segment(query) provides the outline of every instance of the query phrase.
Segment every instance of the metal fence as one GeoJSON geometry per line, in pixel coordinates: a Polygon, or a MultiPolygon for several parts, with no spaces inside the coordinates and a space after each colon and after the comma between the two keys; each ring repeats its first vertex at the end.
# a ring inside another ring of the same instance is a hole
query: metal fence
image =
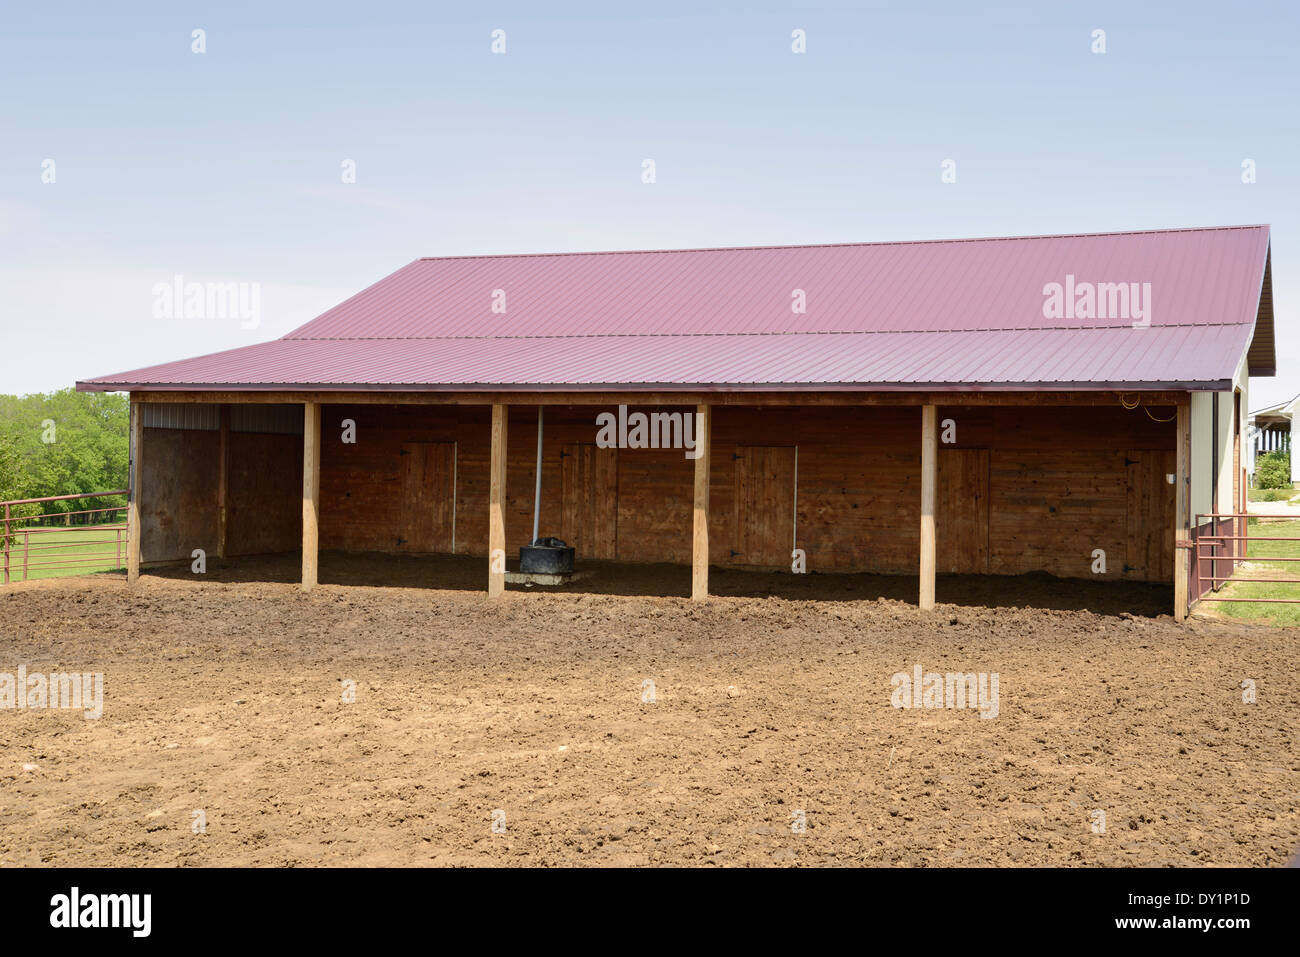
{"type": "Polygon", "coordinates": [[[127,540],[126,504],[46,513],[28,514],[31,506],[41,506],[51,502],[81,502],[127,495],[127,490],[108,491],[7,501],[0,502],[3,512],[1,539],[3,546],[3,584],[56,574],[75,574],[122,568],[125,564],[127,540]]]}
{"type": "Polygon", "coordinates": [[[1250,525],[1250,520],[1273,521],[1296,521],[1299,516],[1292,514],[1210,513],[1197,515],[1195,527],[1200,528],[1208,523],[1212,531],[1198,532],[1195,538],[1195,571],[1201,583],[1209,586],[1199,597],[1200,601],[1259,603],[1300,603],[1300,587],[1293,598],[1272,598],[1234,595],[1227,597],[1216,594],[1224,584],[1293,584],[1300,586],[1300,575],[1289,577],[1259,577],[1239,574],[1241,562],[1284,563],[1300,562],[1300,553],[1292,555],[1273,555],[1251,554],[1251,543],[1268,542],[1300,542],[1300,535],[1267,534],[1271,530],[1267,524],[1250,525]]]}

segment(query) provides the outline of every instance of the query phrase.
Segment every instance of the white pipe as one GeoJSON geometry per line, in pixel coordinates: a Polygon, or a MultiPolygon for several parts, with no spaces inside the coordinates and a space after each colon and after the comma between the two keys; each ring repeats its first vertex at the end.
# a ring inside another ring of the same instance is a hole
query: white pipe
{"type": "Polygon", "coordinates": [[[542,472],[543,434],[543,406],[539,405],[538,410],[537,439],[535,492],[535,500],[533,522],[532,544],[537,541],[539,533],[539,526],[542,472]]]}

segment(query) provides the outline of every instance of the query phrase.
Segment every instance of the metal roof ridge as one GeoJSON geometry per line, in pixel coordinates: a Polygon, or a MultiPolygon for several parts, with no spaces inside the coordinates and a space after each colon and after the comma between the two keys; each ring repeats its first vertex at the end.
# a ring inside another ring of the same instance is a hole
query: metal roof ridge
{"type": "Polygon", "coordinates": [[[1094,238],[1235,230],[1268,229],[1271,233],[1271,223],[1257,223],[1211,226],[1156,228],[1110,231],[1002,236],[965,237],[942,239],[888,240],[833,243],[783,244],[770,245],[598,250],[554,252],[498,253],[474,255],[420,256],[414,262],[442,262],[468,260],[531,258],[554,258],[584,256],[605,256],[716,252],[734,252],[803,249],[824,249],[995,242],[1012,242],[1032,240],[1094,238]]]}
{"type": "Polygon", "coordinates": [[[1005,326],[970,328],[829,330],[808,330],[741,332],[606,333],[519,335],[403,336],[288,336],[253,345],[264,345],[273,342],[361,342],[384,341],[399,342],[548,340],[552,339],[693,338],[789,337],[793,336],[933,334],[950,334],[963,335],[990,332],[1100,331],[1145,328],[1170,329],[1179,328],[1196,329],[1246,326],[1248,322],[1168,323],[1137,327],[1129,320],[1117,324],[1060,326],[1005,326]]]}

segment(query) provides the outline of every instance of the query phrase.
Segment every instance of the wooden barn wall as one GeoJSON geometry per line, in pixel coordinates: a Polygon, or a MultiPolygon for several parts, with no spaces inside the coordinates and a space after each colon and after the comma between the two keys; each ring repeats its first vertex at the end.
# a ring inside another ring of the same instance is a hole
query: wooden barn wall
{"type": "Polygon", "coordinates": [[[302,510],[302,436],[298,434],[279,434],[230,431],[227,513],[227,556],[271,553],[301,548],[302,510]]]}
{"type": "Polygon", "coordinates": [[[146,428],[143,432],[143,449],[140,506],[142,563],[189,559],[196,547],[215,555],[218,534],[217,507],[219,432],[207,430],[162,428],[146,428]]]}
{"type": "MultiPolygon", "coordinates": [[[[939,408],[940,430],[956,440],[940,444],[937,537],[939,572],[1019,573],[1039,570],[1066,577],[1092,577],[1093,549],[1106,551],[1106,576],[1165,581],[1172,579],[1174,489],[1164,477],[1174,469],[1174,426],[1152,419],[1172,416],[1172,409],[1128,409],[1101,407],[939,408]]],[[[797,444],[797,546],[805,550],[809,570],[915,574],[919,556],[920,412],[910,407],[756,409],[716,407],[711,467],[710,560],[717,564],[788,568],[794,539],[794,476],[797,444]]],[[[453,540],[458,554],[486,554],[490,410],[485,406],[326,406],[322,426],[321,547],[402,552],[453,540]],[[455,510],[424,503],[416,516],[407,490],[413,474],[430,475],[454,460],[455,510]],[[356,444],[341,442],[343,419],[356,422],[356,444]]],[[[576,543],[581,557],[615,557],[626,562],[689,562],[694,462],[680,450],[594,449],[598,407],[553,407],[546,409],[541,532],[576,543]]],[[[509,419],[506,530],[511,559],[532,535],[536,410],[512,406],[509,419]]]]}
{"type": "MultiPolygon", "coordinates": [[[[1000,575],[1044,571],[1063,577],[1094,578],[1095,550],[1104,551],[1106,577],[1168,582],[1172,580],[1175,488],[1166,478],[1175,471],[1174,430],[1172,408],[1126,410],[1118,407],[939,409],[940,420],[950,419],[956,427],[956,443],[940,446],[940,496],[945,458],[957,450],[988,448],[987,571],[1000,575]]],[[[946,519],[941,512],[936,522],[941,543],[946,519]]],[[[953,571],[983,571],[979,561],[953,571]]]]}
{"type": "MultiPolygon", "coordinates": [[[[397,543],[403,530],[403,515],[408,511],[403,500],[403,446],[412,443],[456,442],[457,436],[456,410],[410,406],[346,406],[324,405],[321,414],[320,548],[377,551],[406,551],[397,543]],[[355,424],[355,443],[345,445],[343,421],[350,418],[355,424]]],[[[487,415],[481,415],[485,432],[482,440],[486,446],[487,415]]],[[[463,462],[459,472],[467,472],[463,462]]]]}
{"type": "MultiPolygon", "coordinates": [[[[215,557],[218,544],[218,501],[220,433],[210,429],[146,428],[144,438],[141,516],[143,531],[141,560],[145,562],[189,560],[197,547],[215,557]]],[[[227,525],[227,554],[231,556],[289,551],[301,547],[302,436],[298,435],[230,432],[227,525]]]]}

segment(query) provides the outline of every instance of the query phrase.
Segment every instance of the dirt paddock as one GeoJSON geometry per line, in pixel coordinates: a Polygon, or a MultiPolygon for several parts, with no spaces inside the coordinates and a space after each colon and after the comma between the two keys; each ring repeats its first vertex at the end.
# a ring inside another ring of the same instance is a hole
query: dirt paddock
{"type": "Polygon", "coordinates": [[[940,579],[936,612],[914,607],[915,579],[714,573],[709,603],[688,602],[689,568],[603,566],[592,579],[557,593],[513,589],[497,604],[484,598],[481,561],[323,557],[317,591],[299,593],[294,555],[229,563],[198,580],[186,567],[147,573],[133,590],[118,575],[34,582],[0,591],[0,672],[103,672],[104,715],[96,722],[69,710],[0,710],[0,865],[1282,865],[1300,843],[1300,690],[1295,665],[1300,631],[1204,620],[1174,625],[1168,588],[1034,579],[940,579]],[[976,709],[895,709],[891,675],[924,671],[999,674],[998,715],[986,720],[976,709]],[[1242,679],[1255,681],[1258,701],[1243,703],[1242,679]],[[355,703],[343,701],[347,681],[356,682],[355,703]]]}

